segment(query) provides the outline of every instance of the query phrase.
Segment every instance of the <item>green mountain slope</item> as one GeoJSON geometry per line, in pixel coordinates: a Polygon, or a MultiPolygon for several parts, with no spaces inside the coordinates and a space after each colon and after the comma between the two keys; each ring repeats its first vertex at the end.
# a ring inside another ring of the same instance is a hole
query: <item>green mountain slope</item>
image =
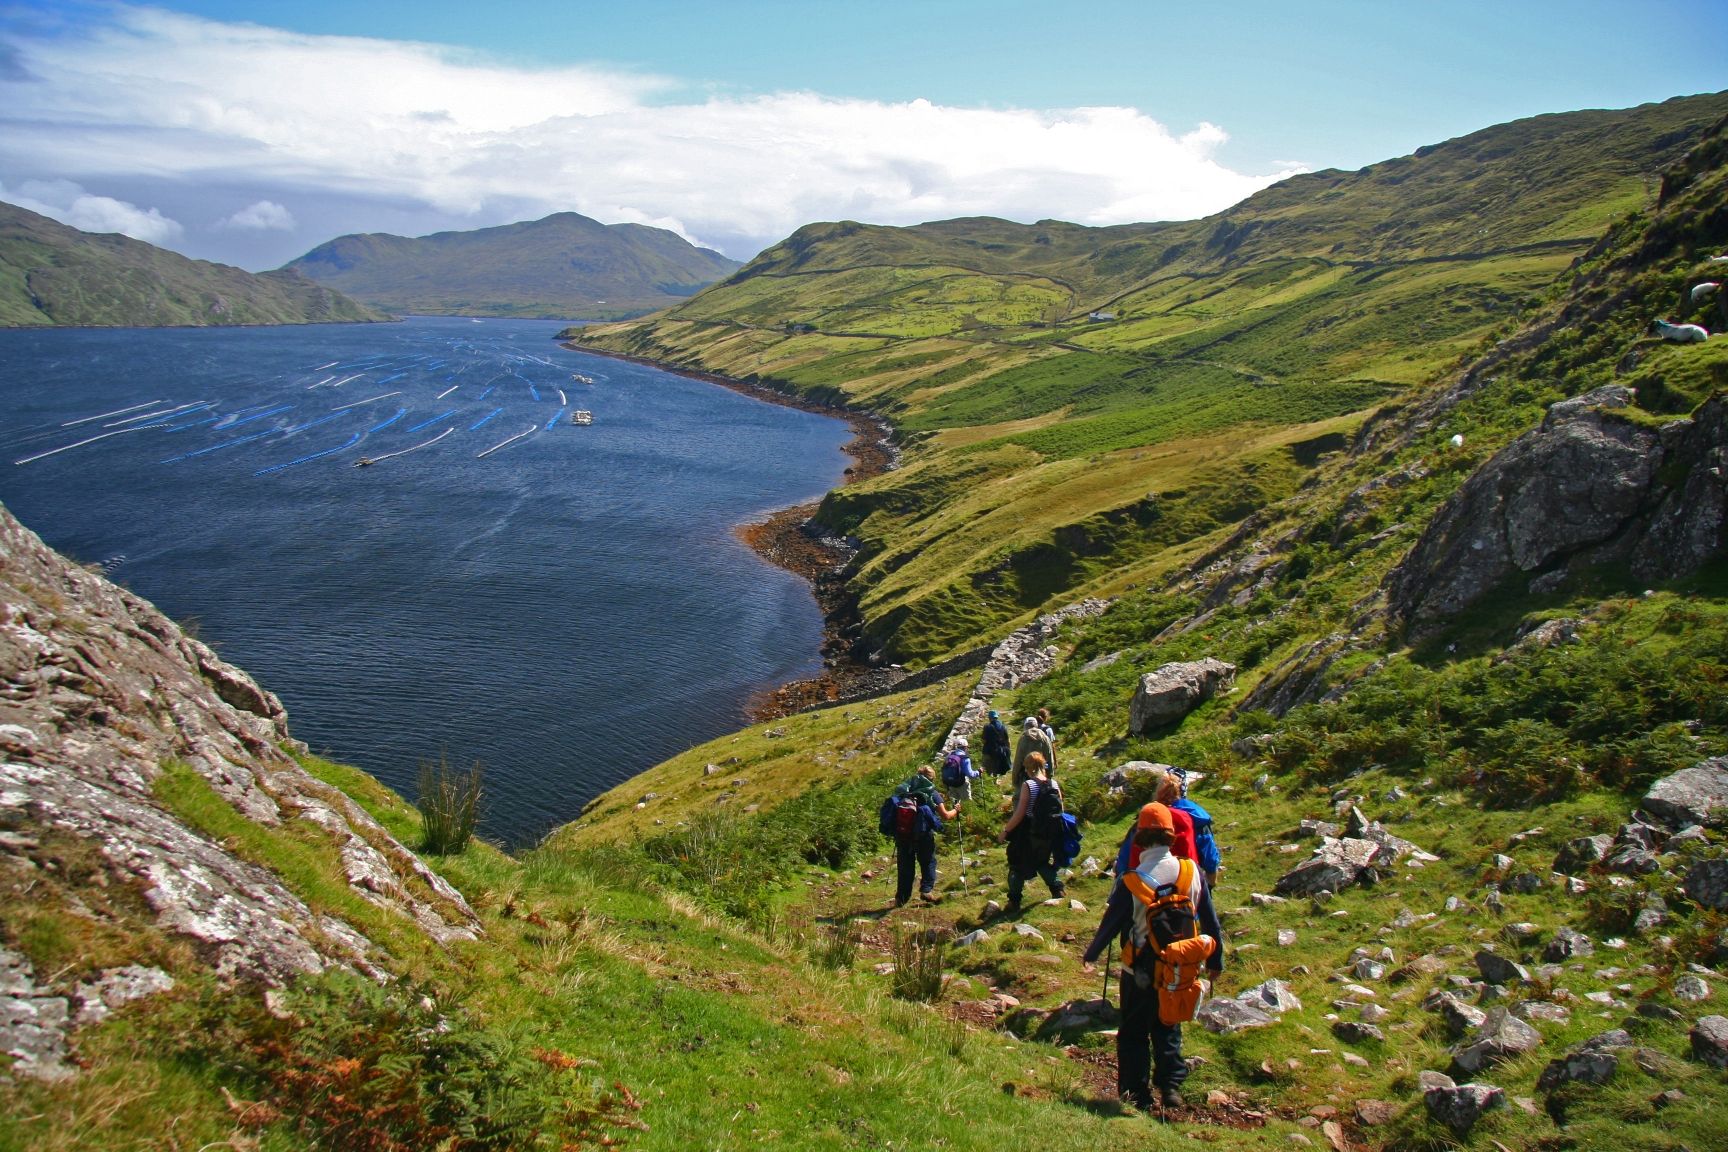
{"type": "Polygon", "coordinates": [[[413,239],[384,234],[349,235],[330,240],[285,267],[382,308],[410,313],[538,317],[611,318],[632,316],[677,303],[737,268],[739,263],[710,250],[694,247],[670,231],[634,224],[607,225],[568,211],[534,221],[463,232],[446,232],[413,239]]]}
{"type": "Polygon", "coordinates": [[[887,415],[903,440],[907,467],[829,497],[819,518],[864,543],[852,583],[864,622],[863,654],[918,664],[979,642],[1054,600],[1131,578],[1135,565],[1306,483],[1314,459],[1377,405],[1457,364],[1540,302],[1611,221],[1654,200],[1660,174],[1728,110],[1728,95],[1711,95],[1624,110],[1567,113],[1501,125],[1353,173],[1325,172],[1293,178],[1205,221],[1090,229],[1068,224],[959,220],[899,229],[849,223],[810,225],[686,304],[646,321],[571,334],[586,345],[753,380],[887,415]]]}
{"type": "Polygon", "coordinates": [[[229,266],[194,260],[121,235],[85,233],[11,204],[0,203],[0,326],[196,326],[381,321],[389,317],[296,274],[281,271],[254,274],[229,266]]]}

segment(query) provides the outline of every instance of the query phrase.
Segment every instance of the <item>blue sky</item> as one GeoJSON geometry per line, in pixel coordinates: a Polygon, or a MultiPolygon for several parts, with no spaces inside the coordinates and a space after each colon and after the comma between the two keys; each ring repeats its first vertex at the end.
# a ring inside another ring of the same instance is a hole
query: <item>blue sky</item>
{"type": "Polygon", "coordinates": [[[1286,3],[1065,5],[954,0],[499,3],[172,0],[148,6],[45,2],[0,7],[0,197],[87,227],[121,230],[199,256],[270,268],[343,231],[423,232],[485,226],[568,208],[604,220],[659,224],[743,259],[809,220],[847,217],[897,225],[967,213],[1108,223],[1207,215],[1296,170],[1359,167],[1514,117],[1587,107],[1617,107],[1728,87],[1728,4],[1722,0],[1628,3],[1286,3]]]}

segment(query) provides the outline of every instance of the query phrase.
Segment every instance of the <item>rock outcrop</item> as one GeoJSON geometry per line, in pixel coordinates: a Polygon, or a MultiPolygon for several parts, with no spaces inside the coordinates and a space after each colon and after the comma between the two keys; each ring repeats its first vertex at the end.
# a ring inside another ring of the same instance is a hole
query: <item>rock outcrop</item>
{"type": "Polygon", "coordinates": [[[1229,689],[1234,683],[1236,666],[1208,657],[1201,661],[1167,664],[1141,677],[1130,704],[1129,729],[1135,733],[1145,733],[1175,722],[1221,691],[1229,689]]]}
{"type": "Polygon", "coordinates": [[[1659,581],[1685,575],[1728,548],[1728,401],[1713,397],[1691,417],[1657,427],[1617,413],[1636,398],[1629,388],[1610,386],[1552,405],[1540,427],[1510,444],[1475,472],[1438,512],[1411,553],[1389,578],[1389,606],[1414,634],[1423,634],[1513,578],[1524,579],[1534,591],[1560,587],[1573,564],[1625,563],[1638,581],[1659,581]]]}
{"type": "Polygon", "coordinates": [[[335,964],[370,969],[375,946],[350,925],[312,910],[269,871],[236,856],[180,819],[156,798],[154,787],[167,771],[189,770],[245,818],[270,827],[305,822],[322,830],[337,847],[351,886],[366,899],[411,918],[437,940],[475,937],[479,925],[464,899],[347,796],[309,775],[285,749],[294,747],[280,701],[140,598],[61,557],[0,508],[0,829],[0,856],[27,853],[37,837],[68,836],[96,845],[111,879],[137,887],[163,930],[188,937],[205,960],[223,975],[273,984],[335,964]]]}

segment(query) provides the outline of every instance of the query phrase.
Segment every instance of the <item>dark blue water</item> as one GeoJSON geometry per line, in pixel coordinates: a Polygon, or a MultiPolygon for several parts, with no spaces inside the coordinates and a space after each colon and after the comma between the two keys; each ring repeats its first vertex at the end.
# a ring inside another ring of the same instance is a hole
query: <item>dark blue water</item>
{"type": "Polygon", "coordinates": [[[445,754],[454,766],[484,762],[489,800],[483,832],[517,846],[576,816],[585,800],[654,763],[737,726],[753,692],[819,670],[820,615],[805,585],[739,544],[732,528],[840,483],[845,423],[753,400],[713,385],[559,348],[553,322],[415,318],[399,324],[242,329],[0,331],[0,499],[51,545],[80,561],[108,563],[111,576],[159,605],[284,699],[296,736],[414,796],[419,763],[445,754]],[[568,422],[573,408],[593,411],[591,427],[568,422]],[[531,428],[533,432],[481,459],[477,454],[531,428]]]}

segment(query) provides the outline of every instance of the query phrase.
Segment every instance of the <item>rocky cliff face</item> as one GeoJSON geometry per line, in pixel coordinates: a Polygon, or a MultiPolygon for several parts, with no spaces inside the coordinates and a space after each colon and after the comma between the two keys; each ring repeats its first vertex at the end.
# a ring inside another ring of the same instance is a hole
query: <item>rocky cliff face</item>
{"type": "Polygon", "coordinates": [[[1575,569],[1598,564],[1624,564],[1637,580],[1655,582],[1686,575],[1728,547],[1728,404],[1718,395],[1691,417],[1656,427],[1619,415],[1635,398],[1629,389],[1613,386],[1552,405],[1541,426],[1509,445],[1479,469],[1439,511],[1408,558],[1392,573],[1388,588],[1390,609],[1418,636],[1509,581],[1520,580],[1533,592],[1559,589],[1575,569]]]}
{"type": "Polygon", "coordinates": [[[241,859],[177,817],[153,795],[153,785],[170,765],[186,765],[246,819],[277,827],[305,821],[335,842],[353,890],[378,905],[397,910],[441,942],[476,936],[478,924],[464,899],[344,794],[312,777],[284,750],[294,747],[280,701],[142,599],[56,554],[0,507],[0,862],[28,871],[30,851],[41,837],[72,836],[98,846],[110,881],[136,886],[164,931],[186,938],[222,974],[272,984],[335,964],[371,970],[377,947],[351,926],[313,911],[268,870],[241,859]]]}

